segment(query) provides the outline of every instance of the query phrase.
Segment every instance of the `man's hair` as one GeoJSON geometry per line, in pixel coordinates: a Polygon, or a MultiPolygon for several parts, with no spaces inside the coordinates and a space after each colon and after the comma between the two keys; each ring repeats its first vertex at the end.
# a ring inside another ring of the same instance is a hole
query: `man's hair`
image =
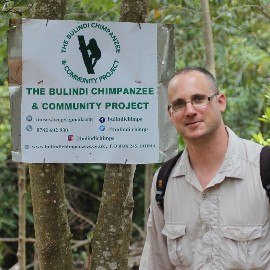
{"type": "Polygon", "coordinates": [[[184,74],[193,71],[197,71],[203,74],[208,80],[212,87],[212,90],[218,92],[218,86],[215,78],[212,74],[211,72],[210,72],[206,69],[202,67],[186,67],[177,71],[173,77],[171,78],[173,78],[178,75],[184,74]]]}

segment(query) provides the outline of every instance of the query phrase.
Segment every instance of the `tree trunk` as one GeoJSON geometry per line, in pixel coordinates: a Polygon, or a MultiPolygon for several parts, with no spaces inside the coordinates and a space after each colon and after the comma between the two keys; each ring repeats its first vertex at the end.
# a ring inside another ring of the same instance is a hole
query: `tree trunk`
{"type": "Polygon", "coordinates": [[[204,36],[206,52],[206,69],[210,71],[213,75],[215,78],[215,65],[214,50],[214,46],[212,33],[211,18],[209,7],[209,4],[208,0],[201,0],[202,13],[203,27],[204,36]]]}
{"type": "Polygon", "coordinates": [[[145,21],[147,14],[148,0],[122,0],[121,11],[120,21],[125,22],[134,22],[141,23],[145,22],[145,21]]]}
{"type": "Polygon", "coordinates": [[[71,236],[68,221],[66,209],[64,189],[64,166],[61,164],[30,164],[30,177],[33,209],[35,230],[37,251],[39,262],[39,266],[41,270],[69,270],[73,269],[72,257],[70,243],[71,236]]]}
{"type": "MultiPolygon", "coordinates": [[[[92,243],[93,255],[91,269],[95,270],[100,269],[107,269],[128,270],[128,254],[132,230],[133,198],[133,179],[136,166],[134,165],[119,165],[115,164],[106,166],[102,198],[97,222],[92,243]]],[[[144,22],[147,12],[147,0],[123,0],[121,7],[121,16],[120,21],[125,22],[135,22],[140,23],[144,22]]]]}
{"type": "MultiPolygon", "coordinates": [[[[39,266],[41,270],[72,270],[73,268],[72,254],[71,250],[70,241],[71,237],[66,208],[64,188],[64,168],[63,164],[30,164],[29,168],[30,172],[30,179],[32,200],[35,231],[37,251],[39,262],[39,266]]],[[[36,0],[33,8],[32,18],[47,19],[63,19],[66,8],[66,0],[36,0]]]]}
{"type": "Polygon", "coordinates": [[[40,270],[39,267],[38,258],[37,253],[36,244],[34,244],[34,268],[33,266],[34,269],[32,270],[40,270]]]}
{"type": "Polygon", "coordinates": [[[25,180],[26,182],[25,175],[25,164],[23,163],[18,163],[17,165],[18,177],[19,197],[19,216],[18,222],[19,228],[19,234],[18,249],[17,253],[19,268],[21,270],[25,270],[26,268],[26,189],[26,185],[25,180]]]}
{"type": "Polygon", "coordinates": [[[65,14],[66,10],[66,4],[67,0],[35,0],[35,3],[32,12],[32,18],[40,19],[44,19],[59,20],[64,19],[65,14]]]}
{"type": "Polygon", "coordinates": [[[128,270],[128,253],[132,228],[133,198],[132,193],[133,187],[132,182],[135,170],[135,165],[107,165],[105,172],[103,191],[101,203],[97,222],[94,233],[93,242],[92,240],[93,253],[91,269],[95,270],[98,269],[107,269],[128,270]]]}

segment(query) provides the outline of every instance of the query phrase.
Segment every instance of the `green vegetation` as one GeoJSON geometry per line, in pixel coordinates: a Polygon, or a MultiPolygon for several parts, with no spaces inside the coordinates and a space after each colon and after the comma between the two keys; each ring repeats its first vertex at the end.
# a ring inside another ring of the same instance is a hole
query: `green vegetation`
{"type": "Polygon", "coordinates": [[[258,133],[253,135],[253,139],[260,144],[265,145],[270,145],[270,131],[269,127],[270,121],[270,89],[268,86],[268,94],[265,95],[265,105],[264,103],[265,109],[264,113],[261,118],[260,116],[257,120],[261,121],[261,131],[258,133]]]}
{"type": "MultiPolygon", "coordinates": [[[[268,0],[232,0],[228,1],[212,0],[210,5],[215,46],[216,73],[220,91],[225,92],[228,99],[228,108],[224,116],[226,124],[230,127],[239,135],[248,139],[252,138],[263,145],[270,144],[270,88],[269,74],[270,66],[270,5],[268,0]]],[[[10,18],[27,17],[28,10],[31,6],[31,2],[23,0],[24,1],[0,1],[1,12],[0,24],[0,147],[0,237],[17,237],[18,193],[17,183],[16,166],[11,160],[10,155],[11,144],[10,139],[10,115],[7,78],[8,74],[7,63],[7,32],[10,18]]],[[[203,66],[205,62],[205,50],[202,32],[202,26],[199,0],[182,0],[178,1],[166,0],[149,0],[149,13],[147,21],[151,23],[175,24],[176,61],[176,68],[187,66],[203,66]]],[[[94,223],[97,217],[99,202],[97,197],[101,195],[104,165],[92,164],[67,164],[65,168],[66,193],[70,206],[70,221],[71,229],[75,239],[85,239],[90,234],[92,226],[90,220],[94,223]],[[75,214],[80,213],[81,217],[75,214]]],[[[68,5],[66,19],[105,21],[118,21],[121,1],[117,0],[90,1],[86,0],[69,0],[68,5]]],[[[134,196],[135,200],[134,221],[143,228],[144,166],[138,166],[134,181],[134,196]]],[[[0,267],[7,269],[15,259],[17,244],[0,243],[0,267]]],[[[30,192],[27,183],[27,237],[34,237],[30,192]]],[[[85,252],[85,248],[79,248],[74,251],[77,258],[83,259],[85,252]]],[[[33,250],[29,247],[28,264],[33,261],[33,250]]]]}

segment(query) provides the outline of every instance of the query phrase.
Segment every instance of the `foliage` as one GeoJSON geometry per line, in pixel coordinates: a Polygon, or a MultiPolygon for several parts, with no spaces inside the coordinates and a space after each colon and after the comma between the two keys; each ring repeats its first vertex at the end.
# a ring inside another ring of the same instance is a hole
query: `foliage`
{"type": "Polygon", "coordinates": [[[0,148],[0,161],[1,161],[5,160],[7,156],[10,152],[10,136],[11,132],[10,123],[10,114],[9,101],[9,97],[7,93],[7,87],[5,84],[4,86],[0,86],[0,108],[1,106],[0,115],[0,135],[1,133],[0,140],[0,145],[1,145],[5,146],[0,148]]]}
{"type": "MultiPolygon", "coordinates": [[[[268,0],[232,0],[228,1],[210,0],[210,4],[216,57],[216,72],[220,91],[225,92],[228,98],[228,106],[224,117],[226,124],[232,128],[238,135],[249,139],[254,133],[254,139],[262,144],[270,143],[269,123],[270,119],[270,93],[268,87],[270,83],[269,75],[270,65],[270,5],[268,0]],[[265,105],[263,97],[268,88],[268,93],[265,97],[265,105]],[[264,115],[258,120],[258,115],[264,115]]],[[[0,123],[0,173],[0,237],[13,237],[17,235],[17,181],[15,164],[11,163],[8,156],[10,149],[10,115],[7,84],[7,59],[6,32],[8,28],[8,19],[13,18],[20,18],[23,11],[27,11],[31,4],[30,0],[0,1],[2,13],[0,20],[0,123]],[[12,7],[12,13],[6,13],[12,7]]],[[[205,60],[205,49],[203,39],[200,4],[200,0],[149,0],[148,22],[159,23],[172,23],[175,27],[176,61],[176,69],[188,66],[204,66],[205,60]]],[[[95,222],[100,201],[95,197],[101,195],[103,180],[104,165],[94,164],[67,164],[65,168],[66,190],[67,198],[72,208],[79,214],[94,222],[95,222]]],[[[65,19],[105,21],[118,21],[120,16],[120,0],[91,1],[87,0],[69,0],[65,19]]],[[[137,169],[134,180],[134,198],[135,202],[134,221],[142,227],[143,225],[144,168],[141,164],[137,169]]],[[[72,230],[75,239],[84,239],[91,230],[92,226],[70,212],[69,216],[72,230]]],[[[30,196],[27,203],[28,207],[28,236],[33,236],[32,218],[30,196]]],[[[8,249],[12,246],[0,244],[0,258],[8,249]]],[[[16,253],[14,247],[12,253],[16,253]]],[[[27,13],[22,14],[27,17],[27,13]]]]}
{"type": "Polygon", "coordinates": [[[260,144],[265,145],[270,145],[270,133],[269,129],[270,119],[270,87],[268,87],[268,94],[265,95],[265,108],[266,106],[263,116],[257,119],[260,121],[261,121],[261,131],[258,133],[253,135],[253,139],[260,144]],[[265,138],[266,136],[266,140],[265,138]]]}
{"type": "Polygon", "coordinates": [[[105,166],[100,164],[65,164],[65,170],[66,197],[69,202],[70,206],[74,210],[73,214],[69,210],[69,215],[70,221],[71,231],[73,235],[74,239],[85,239],[90,230],[91,232],[92,226],[87,220],[91,220],[95,224],[97,217],[100,202],[99,199],[101,195],[103,181],[103,175],[105,166]],[[75,213],[79,215],[74,214],[75,213]]]}
{"type": "Polygon", "coordinates": [[[16,177],[17,179],[16,170],[16,165],[10,161],[0,162],[0,196],[1,200],[0,217],[0,234],[2,237],[5,230],[5,234],[11,236],[17,226],[16,216],[18,212],[18,201],[17,192],[16,177]]]}
{"type": "Polygon", "coordinates": [[[134,191],[133,189],[134,197],[134,206],[133,219],[135,223],[141,227],[145,226],[144,225],[144,221],[142,213],[143,213],[144,205],[144,186],[145,176],[144,174],[145,170],[145,166],[143,165],[137,165],[134,177],[134,191]]]}
{"type": "Polygon", "coordinates": [[[0,3],[1,10],[0,13],[5,14],[9,14],[7,15],[13,14],[17,14],[21,16],[23,13],[27,12],[31,8],[33,1],[31,0],[17,0],[11,1],[5,0],[1,0],[0,3]]]}
{"type": "MultiPolygon", "coordinates": [[[[210,5],[214,40],[215,44],[217,81],[219,82],[219,89],[228,96],[228,107],[224,117],[225,123],[233,129],[240,136],[248,139],[261,128],[256,120],[256,116],[261,114],[263,95],[269,82],[270,54],[269,46],[270,34],[270,18],[269,13],[270,9],[270,5],[268,1],[227,1],[211,0],[210,5]]],[[[204,66],[205,60],[205,49],[203,39],[200,4],[200,1],[175,1],[169,0],[165,1],[151,0],[150,3],[149,22],[172,23],[175,25],[175,34],[177,69],[186,66],[204,66]]]]}
{"type": "Polygon", "coordinates": [[[121,1],[119,0],[106,0],[100,1],[78,0],[69,0],[68,3],[66,15],[65,19],[70,19],[96,21],[119,21],[120,13],[120,5],[121,1]]]}
{"type": "Polygon", "coordinates": [[[7,27],[8,29],[7,17],[6,15],[2,15],[1,14],[2,18],[0,21],[0,61],[0,72],[1,70],[0,77],[0,84],[1,86],[4,84],[7,77],[7,56],[6,52],[7,48],[6,35],[7,27]]]}
{"type": "MultiPolygon", "coordinates": [[[[19,209],[18,200],[17,175],[17,168],[16,163],[12,162],[9,157],[4,161],[0,161],[0,206],[0,237],[8,237],[12,238],[17,237],[18,229],[18,213],[19,209]]],[[[17,244],[11,243],[5,243],[7,244],[0,243],[0,254],[3,255],[5,254],[5,258],[0,256],[0,266],[4,267],[4,269],[9,269],[12,265],[9,258],[15,259],[14,258],[16,254],[17,244]],[[3,265],[1,259],[4,260],[3,265]]],[[[31,201],[29,189],[29,185],[27,185],[26,207],[27,209],[26,215],[27,233],[27,237],[34,237],[34,233],[31,201]]],[[[28,253],[31,254],[31,249],[29,249],[28,253]]]]}

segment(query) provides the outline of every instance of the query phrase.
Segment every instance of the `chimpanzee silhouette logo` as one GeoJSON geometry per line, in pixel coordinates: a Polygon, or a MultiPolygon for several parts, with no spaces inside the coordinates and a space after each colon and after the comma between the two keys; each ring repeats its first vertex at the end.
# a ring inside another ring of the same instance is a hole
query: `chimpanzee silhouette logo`
{"type": "Polygon", "coordinates": [[[101,57],[101,51],[97,44],[96,40],[93,38],[90,39],[88,45],[86,45],[85,41],[84,36],[80,35],[78,35],[79,47],[79,49],[81,52],[84,63],[87,70],[88,74],[95,74],[94,69],[94,68],[98,61],[101,57]],[[89,53],[90,51],[90,55],[89,53]]]}

